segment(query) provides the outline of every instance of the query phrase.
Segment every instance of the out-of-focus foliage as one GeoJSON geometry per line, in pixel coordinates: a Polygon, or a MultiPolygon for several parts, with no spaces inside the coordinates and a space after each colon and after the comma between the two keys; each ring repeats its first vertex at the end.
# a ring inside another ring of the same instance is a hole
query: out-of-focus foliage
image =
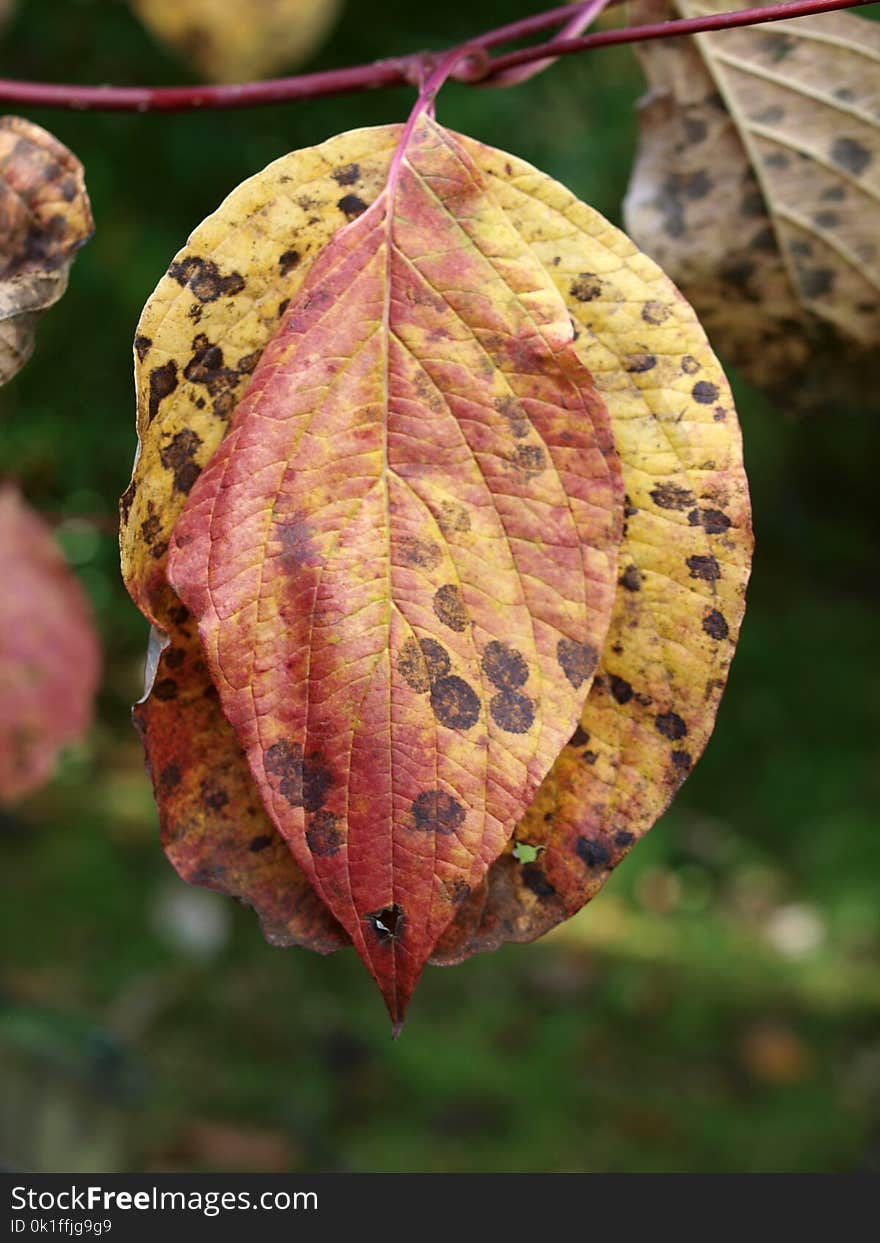
{"type": "MultiPolygon", "coordinates": [[[[445,1170],[880,1170],[880,919],[877,912],[880,688],[876,657],[876,472],[880,427],[857,411],[846,423],[810,419],[794,430],[746,385],[737,386],[758,536],[749,618],[712,744],[669,813],[566,933],[423,977],[419,1008],[395,1046],[351,952],[327,958],[267,948],[249,911],[179,882],[157,848],[157,821],[128,707],[140,691],[145,628],[119,582],[115,535],[108,527],[131,466],[131,340],[142,304],[183,238],[230,189],[270,160],[351,126],[399,121],[413,94],[399,91],[234,114],[158,117],[34,114],[83,159],[100,228],[77,262],[69,292],[40,326],[39,357],[0,393],[0,460],[39,509],[60,513],[60,541],[91,595],[102,626],[108,665],[97,728],[53,783],[2,824],[0,926],[0,1147],[7,1162],[39,1169],[82,1168],[445,1170]]],[[[617,221],[635,147],[634,101],[644,85],[633,56],[623,49],[568,60],[515,91],[445,91],[438,119],[537,164],[617,221]]],[[[180,67],[160,54],[121,5],[44,0],[20,8],[0,47],[0,66],[6,75],[61,80],[178,81],[180,67]]],[[[533,0],[456,1],[430,10],[391,0],[380,6],[354,6],[317,63],[326,68],[448,43],[536,8],[533,0]]]]}

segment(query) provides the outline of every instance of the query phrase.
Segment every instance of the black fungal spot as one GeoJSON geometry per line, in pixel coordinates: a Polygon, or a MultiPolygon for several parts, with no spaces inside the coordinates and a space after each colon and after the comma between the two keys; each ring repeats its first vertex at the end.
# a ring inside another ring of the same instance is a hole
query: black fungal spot
{"type": "Polygon", "coordinates": [[[417,640],[409,637],[402,645],[397,658],[397,667],[401,676],[409,687],[419,693],[427,692],[430,688],[430,679],[427,666],[420,646],[417,640]]]}
{"type": "Polygon", "coordinates": [[[636,566],[630,564],[621,575],[618,580],[619,585],[631,592],[636,592],[641,589],[642,579],[642,575],[636,566]]]}
{"type": "Polygon", "coordinates": [[[466,816],[465,808],[459,801],[444,791],[439,789],[421,792],[412,803],[411,811],[416,828],[422,831],[451,835],[464,823],[466,816]]]}
{"type": "Polygon", "coordinates": [[[615,845],[623,849],[632,845],[635,840],[635,835],[629,831],[623,830],[618,830],[614,837],[615,845]]]}
{"type": "Polygon", "coordinates": [[[721,534],[727,531],[731,524],[729,517],[720,510],[709,508],[702,511],[695,509],[689,513],[688,518],[689,525],[694,526],[702,525],[707,534],[721,534]]]}
{"type": "Polygon", "coordinates": [[[164,654],[164,663],[168,668],[177,669],[186,661],[186,651],[182,648],[169,647],[164,654]]]}
{"type": "Polygon", "coordinates": [[[457,632],[462,632],[467,629],[468,617],[461,593],[457,585],[453,584],[446,584],[438,589],[434,594],[432,603],[434,612],[440,621],[449,628],[457,632]]]}
{"type": "Polygon", "coordinates": [[[720,577],[720,567],[714,556],[692,555],[685,560],[689,569],[691,578],[709,581],[717,581],[720,577]]]}
{"type": "Polygon", "coordinates": [[[154,684],[151,692],[154,697],[163,702],[171,701],[178,697],[179,690],[177,682],[171,678],[164,678],[154,684]]]}
{"type": "Polygon", "coordinates": [[[534,706],[531,699],[517,691],[511,690],[502,690],[490,700],[489,711],[494,721],[507,732],[518,734],[526,733],[534,722],[534,706]]]}
{"type": "Polygon", "coordinates": [[[519,688],[525,684],[529,676],[529,669],[521,653],[517,650],[500,641],[494,640],[486,645],[481,660],[482,669],[489,681],[496,687],[502,690],[519,688]]]}
{"type": "Polygon", "coordinates": [[[548,898],[556,895],[556,889],[548,880],[543,870],[533,863],[524,865],[521,869],[521,875],[523,883],[532,893],[541,898],[548,898]]]}
{"type": "Polygon", "coordinates": [[[809,269],[803,269],[798,273],[799,281],[802,291],[806,297],[819,297],[829,294],[833,288],[835,277],[834,271],[829,268],[813,268],[809,269]]]}
{"type": "Polygon", "coordinates": [[[451,666],[449,655],[445,648],[437,641],[429,637],[420,640],[420,648],[425,661],[430,682],[432,682],[448,673],[451,666]]]}
{"type": "Polygon", "coordinates": [[[285,276],[292,270],[298,266],[301,257],[298,251],[294,249],[289,249],[282,253],[279,258],[279,266],[281,275],[285,276]]]}
{"type": "Polygon", "coordinates": [[[770,56],[774,62],[780,62],[792,53],[797,46],[796,40],[786,34],[771,33],[766,35],[762,41],[762,50],[770,56]]]}
{"type": "Polygon", "coordinates": [[[148,418],[151,423],[158,413],[159,407],[162,401],[174,392],[178,384],[177,364],[173,359],[165,364],[152,370],[149,376],[148,418]]]}
{"type": "Polygon", "coordinates": [[[260,835],[254,837],[249,844],[249,851],[252,853],[259,853],[272,845],[272,837],[268,835],[260,835]]]}
{"type": "Polygon", "coordinates": [[[366,210],[368,205],[358,196],[354,194],[348,194],[339,199],[336,206],[345,214],[346,218],[350,221],[354,220],[366,210]]]}
{"type": "Polygon", "coordinates": [[[430,570],[436,568],[442,558],[441,548],[434,542],[414,537],[404,537],[397,541],[403,563],[424,568],[430,570]]]}
{"type": "Polygon", "coordinates": [[[279,778],[279,792],[292,807],[304,807],[306,811],[315,812],[321,810],[332,783],[332,775],[319,753],[314,752],[304,758],[301,746],[282,740],[269,747],[266,753],[264,762],[267,773],[279,778]]]}
{"type": "Polygon", "coordinates": [[[166,792],[172,791],[180,785],[182,778],[182,772],[179,764],[173,761],[163,769],[159,777],[159,785],[162,790],[166,792]]]}
{"type": "Polygon", "coordinates": [[[471,889],[469,885],[460,878],[456,878],[451,884],[448,891],[450,901],[455,905],[459,905],[470,895],[471,889]]]}
{"type": "Polygon", "coordinates": [[[240,273],[233,272],[223,276],[214,261],[194,256],[188,256],[179,262],[171,265],[167,274],[183,286],[189,288],[194,296],[202,303],[212,302],[221,296],[233,295],[242,291],[245,283],[240,273]]]}
{"type": "Polygon", "coordinates": [[[201,469],[194,460],[195,456],[202,444],[201,438],[189,428],[175,434],[171,441],[160,450],[160,459],[164,467],[173,473],[175,490],[183,494],[188,494],[199,475],[201,469]]]}
{"type": "Polygon", "coordinates": [[[144,335],[136,335],[134,342],[134,347],[139,361],[142,362],[146,354],[153,344],[152,339],[144,335]]]}
{"type": "Polygon", "coordinates": [[[872,160],[871,152],[862,143],[850,137],[843,136],[836,138],[832,145],[830,153],[832,160],[841,167],[856,176],[860,175],[868,166],[872,160]]]}
{"type": "Polygon", "coordinates": [[[846,197],[846,190],[844,186],[837,184],[828,187],[820,194],[820,201],[833,201],[838,202],[843,201],[846,197]]]}
{"type": "Polygon", "coordinates": [[[580,273],[570,286],[570,295],[580,302],[589,302],[601,296],[603,289],[602,282],[595,273],[580,273]]]}
{"type": "Polygon", "coordinates": [[[302,761],[302,804],[306,811],[317,811],[322,808],[329,790],[332,784],[332,775],[325,765],[319,753],[312,753],[302,761]]]}
{"type": "Polygon", "coordinates": [[[370,923],[380,942],[398,942],[402,939],[405,925],[405,916],[403,908],[399,904],[394,903],[378,911],[370,913],[364,918],[370,923]]]}
{"type": "Polygon", "coordinates": [[[835,229],[840,223],[840,217],[838,213],[830,210],[826,210],[818,213],[814,216],[814,221],[817,226],[824,229],[835,229]]]}
{"type": "Polygon", "coordinates": [[[670,711],[657,715],[654,722],[655,727],[660,734],[668,739],[676,741],[687,735],[687,726],[684,720],[675,712],[670,711]]]}
{"type": "Polygon", "coordinates": [[[360,179],[361,171],[358,163],[350,163],[332,170],[331,175],[339,186],[351,186],[360,179]]]}
{"type": "Polygon", "coordinates": [[[670,510],[682,510],[695,504],[695,496],[689,489],[670,483],[664,483],[656,486],[650,493],[651,498],[659,508],[670,510]]]}
{"type": "Polygon", "coordinates": [[[689,772],[692,766],[692,758],[688,752],[683,750],[671,751],[671,761],[676,770],[683,776],[689,772]]]}
{"type": "Polygon", "coordinates": [[[557,660],[570,684],[577,689],[594,674],[598,661],[598,654],[591,645],[567,638],[561,638],[557,645],[557,660]]]}
{"type": "MultiPolygon", "coordinates": [[[[161,520],[158,515],[152,514],[141,523],[141,536],[146,543],[152,543],[155,539],[161,528],[161,520]]],[[[149,506],[152,510],[152,501],[149,506]]]]}
{"type": "Polygon", "coordinates": [[[458,675],[449,675],[439,679],[432,685],[430,700],[432,708],[439,722],[448,728],[464,730],[470,729],[480,718],[480,701],[472,687],[458,675]]]}
{"type": "Polygon", "coordinates": [[[287,298],[281,301],[278,305],[277,311],[277,315],[279,318],[283,316],[289,305],[291,299],[287,298]]]}
{"type": "Polygon", "coordinates": [[[607,867],[611,860],[611,854],[607,847],[600,843],[589,839],[583,836],[579,836],[576,845],[576,853],[589,869],[601,869],[607,867]]]}
{"type": "Polygon", "coordinates": [[[590,740],[590,734],[578,724],[567,745],[573,747],[578,747],[586,745],[590,740]]]}
{"type": "Polygon", "coordinates": [[[689,355],[682,356],[681,367],[685,374],[692,375],[700,370],[700,364],[693,356],[689,355]]]}
{"type": "Polygon", "coordinates": [[[529,475],[534,475],[543,471],[546,467],[546,454],[543,446],[528,444],[518,444],[515,449],[513,460],[516,467],[529,475]]]}
{"type": "Polygon", "coordinates": [[[201,789],[201,797],[206,806],[215,811],[220,811],[229,804],[229,796],[227,791],[214,781],[209,779],[202,782],[201,789]]]}
{"type": "Polygon", "coordinates": [[[281,547],[280,562],[285,571],[294,572],[304,566],[317,566],[322,564],[322,558],[313,541],[314,531],[306,520],[305,511],[301,511],[288,519],[277,524],[274,533],[281,547]]]}
{"type": "Polygon", "coordinates": [[[711,609],[703,618],[702,623],[702,627],[705,633],[715,640],[719,641],[727,638],[729,634],[729,627],[727,622],[723,615],[716,609],[711,609]]]}
{"type": "Polygon", "coordinates": [[[630,701],[633,697],[633,689],[631,684],[626,680],[616,675],[609,675],[609,688],[612,696],[619,705],[624,705],[630,701]]]}
{"type": "Polygon", "coordinates": [[[184,377],[191,382],[205,386],[213,401],[213,412],[223,419],[230,414],[235,403],[235,390],[242,376],[253,372],[259,360],[260,352],[256,351],[242,357],[236,367],[226,366],[222,348],[211,342],[205,334],[199,333],[192,342],[193,354],[184,369],[184,377]]]}
{"type": "Polygon", "coordinates": [[[798,258],[811,256],[812,251],[812,247],[809,242],[801,240],[795,240],[790,243],[789,248],[790,253],[798,258]]]}
{"type": "Polygon", "coordinates": [[[646,372],[652,369],[656,366],[657,360],[653,354],[643,354],[628,355],[625,368],[628,373],[641,373],[646,372]]]}
{"type": "Polygon", "coordinates": [[[581,758],[585,764],[592,766],[598,761],[598,754],[590,749],[584,751],[581,758]]]}
{"type": "Polygon", "coordinates": [[[336,816],[329,812],[322,810],[318,810],[308,818],[306,830],[306,842],[313,855],[320,857],[335,855],[345,842],[345,834],[336,816]]]}
{"type": "Polygon", "coordinates": [[[701,404],[711,404],[718,400],[719,396],[719,391],[716,385],[707,381],[699,381],[692,387],[692,395],[695,401],[701,404]]]}
{"type": "Polygon", "coordinates": [[[181,626],[190,618],[190,613],[184,605],[180,604],[173,607],[169,612],[169,617],[176,625],[181,626]]]}
{"type": "Polygon", "coordinates": [[[668,319],[671,313],[670,308],[658,301],[649,301],[642,306],[641,317],[645,322],[656,325],[660,325],[668,319]]]}

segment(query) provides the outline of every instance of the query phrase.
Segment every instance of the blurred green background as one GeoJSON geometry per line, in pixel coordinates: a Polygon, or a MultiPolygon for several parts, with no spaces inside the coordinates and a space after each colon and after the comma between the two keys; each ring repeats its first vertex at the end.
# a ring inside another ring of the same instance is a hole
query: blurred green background
{"type": "MultiPolygon", "coordinates": [[[[152,797],[127,710],[139,693],[146,628],[119,581],[113,519],[134,451],[131,342],[140,308],[188,232],[241,180],[281,154],[354,126],[402,119],[412,93],[393,91],[244,112],[179,116],[103,116],[30,111],[84,160],[98,231],[76,262],[68,294],[41,325],[35,359],[0,395],[0,466],[55,523],[66,553],[91,594],[103,636],[107,668],[95,729],[43,791],[3,815],[0,825],[0,1163],[43,1170],[652,1171],[880,1170],[880,824],[880,664],[877,659],[877,489],[880,430],[875,411],[796,423],[740,384],[738,394],[755,507],[757,557],[743,639],[710,748],[673,807],[588,909],[548,939],[424,975],[402,1039],[392,1046],[380,998],[351,952],[325,959],[266,946],[248,909],[180,882],[160,852],[152,797]]],[[[633,153],[640,74],[627,48],[570,58],[527,85],[503,92],[448,86],[439,108],[442,121],[533,161],[617,221],[633,153]]],[[[25,0],[0,39],[0,75],[48,80],[129,83],[190,81],[189,69],[159,48],[118,0],[25,0]]],[[[441,6],[353,1],[312,67],[333,67],[450,43],[538,8],[537,0],[449,0],[441,6]]]]}

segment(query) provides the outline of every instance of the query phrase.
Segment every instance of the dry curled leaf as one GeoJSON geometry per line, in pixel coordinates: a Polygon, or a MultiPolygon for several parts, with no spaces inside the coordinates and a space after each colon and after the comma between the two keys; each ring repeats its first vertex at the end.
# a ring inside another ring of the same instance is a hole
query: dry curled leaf
{"type": "MultiPolygon", "coordinates": [[[[651,90],[640,111],[641,142],[625,205],[626,227],[678,283],[695,306],[714,344],[754,383],[772,392],[788,407],[815,407],[846,394],[864,401],[864,378],[880,344],[880,27],[856,15],[829,13],[758,26],[648,43],[638,50],[651,90]]],[[[675,0],[674,11],[688,17],[725,8],[721,0],[697,3],[675,0]]],[[[642,0],[640,21],[670,14],[665,0],[642,0]]]]}
{"type": "Polygon", "coordinates": [[[0,569],[4,588],[0,594],[0,801],[9,802],[39,787],[51,775],[60,748],[80,738],[89,726],[100,669],[99,648],[89,605],[77,580],[68,568],[46,523],[24,503],[16,487],[8,483],[0,485],[0,569]]]}
{"type": "Polygon", "coordinates": [[[341,8],[341,0],[129,0],[141,20],[158,38],[172,47],[195,66],[201,75],[210,81],[231,82],[261,78],[281,69],[301,63],[319,46],[334,25],[341,8]]]}
{"type": "MultiPolygon", "coordinates": [[[[610,411],[628,493],[617,602],[600,674],[578,727],[502,857],[493,865],[488,886],[458,886],[459,915],[436,950],[436,961],[450,961],[510,939],[531,939],[589,899],[626,849],[656,818],[706,743],[738,630],[750,545],[747,499],[736,420],[726,383],[691,310],[660,271],[618,231],[556,183],[522,162],[466,139],[455,139],[482,176],[483,192],[528,253],[540,289],[550,282],[574,322],[573,349],[591,371],[610,411]]],[[[130,590],[144,612],[174,640],[162,657],[147,709],[161,696],[181,699],[167,657],[191,621],[165,581],[167,548],[182,508],[252,378],[258,359],[328,240],[381,196],[400,129],[356,131],[278,161],[243,185],[195,232],[146,307],[137,336],[140,455],[123,507],[123,565],[130,590]]],[[[492,664],[490,677],[480,667],[481,699],[530,697],[532,686],[515,658],[492,664]]],[[[468,512],[452,492],[438,511],[438,546],[468,537],[468,512]]],[[[189,822],[169,801],[152,763],[166,839],[186,832],[189,822]]],[[[563,650],[582,703],[593,664],[575,647],[563,650]]],[[[435,651],[429,646],[422,665],[414,649],[409,671],[430,702],[435,651]]],[[[529,419],[511,405],[503,413],[514,445],[529,438],[529,419]]],[[[207,805],[196,816],[204,848],[224,827],[207,805]]],[[[287,548],[279,543],[275,558],[312,551],[297,518],[287,548]]],[[[237,767],[230,746],[213,775],[236,771],[246,790],[250,776],[239,751],[237,767]]],[[[295,753],[292,776],[323,793],[323,780],[295,753]]],[[[436,797],[427,809],[438,823],[452,807],[436,797]]],[[[204,770],[190,781],[190,814],[194,814],[204,770]]],[[[444,655],[462,631],[440,626],[444,655]]],[[[415,394],[414,406],[430,418],[429,391],[415,394]]],[[[224,850],[219,850],[211,883],[222,885],[224,850]]],[[[294,920],[286,929],[287,942],[304,942],[294,920]]],[[[499,655],[516,646],[504,634],[499,655]]],[[[202,591],[204,578],[195,573],[192,587],[202,591]]],[[[184,706],[177,733],[186,732],[184,706]]],[[[247,839],[242,828],[238,858],[247,839]]]]}
{"type": "Polygon", "coordinates": [[[17,117],[0,117],[0,236],[3,240],[0,252],[0,385],[19,372],[32,353],[37,322],[42,312],[57,301],[66,289],[69,270],[75,253],[91,236],[93,223],[81,165],[74,155],[49,133],[30,122],[17,117]]]}

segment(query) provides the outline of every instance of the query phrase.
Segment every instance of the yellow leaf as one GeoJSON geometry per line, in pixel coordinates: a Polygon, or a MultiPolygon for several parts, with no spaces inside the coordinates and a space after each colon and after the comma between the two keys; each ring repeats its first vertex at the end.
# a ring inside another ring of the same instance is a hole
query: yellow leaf
{"type": "Polygon", "coordinates": [[[343,0],[130,0],[131,5],[144,24],[159,38],[192,63],[203,77],[211,81],[232,82],[262,78],[305,61],[324,39],[336,21],[343,0]]]}

